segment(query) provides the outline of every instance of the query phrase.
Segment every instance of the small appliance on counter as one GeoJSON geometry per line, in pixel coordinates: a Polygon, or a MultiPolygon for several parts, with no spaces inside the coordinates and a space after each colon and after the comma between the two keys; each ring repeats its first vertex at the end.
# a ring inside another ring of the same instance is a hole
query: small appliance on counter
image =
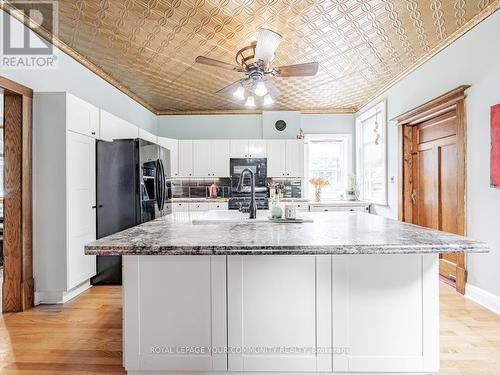
{"type": "Polygon", "coordinates": [[[245,188],[240,192],[237,191],[237,185],[242,171],[247,168],[253,172],[255,177],[255,198],[257,206],[257,209],[269,209],[268,194],[266,179],[267,177],[267,158],[230,158],[230,170],[231,182],[230,197],[228,205],[229,209],[238,209],[249,205],[251,200],[251,194],[249,186],[250,182],[246,180],[244,182],[245,188]]]}
{"type": "Polygon", "coordinates": [[[214,183],[208,188],[209,198],[217,198],[218,196],[218,190],[219,190],[217,186],[214,183]]]}

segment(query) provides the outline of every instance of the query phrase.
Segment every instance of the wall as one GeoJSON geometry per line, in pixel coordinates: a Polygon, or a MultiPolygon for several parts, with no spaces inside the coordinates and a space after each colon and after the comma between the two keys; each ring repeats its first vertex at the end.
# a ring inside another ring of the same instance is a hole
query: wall
{"type": "MultiPolygon", "coordinates": [[[[491,254],[468,255],[469,283],[500,297],[500,282],[499,278],[500,262],[500,189],[491,188],[489,184],[489,158],[490,144],[489,111],[491,106],[500,102],[500,51],[498,40],[500,25],[500,10],[491,16],[395,85],[360,111],[362,112],[382,99],[386,99],[389,119],[417,106],[463,84],[471,85],[466,98],[468,136],[467,149],[467,234],[472,238],[485,241],[491,246],[491,254]]],[[[384,216],[397,217],[398,198],[397,193],[398,160],[397,139],[397,130],[395,124],[388,122],[388,179],[395,175],[396,183],[389,185],[389,205],[385,207],[377,207],[376,211],[384,216]]]]}
{"type": "Polygon", "coordinates": [[[252,115],[188,115],[184,116],[168,115],[158,117],[158,135],[178,139],[226,139],[295,138],[301,127],[305,133],[347,133],[354,134],[354,114],[302,114],[298,112],[276,111],[265,111],[262,115],[258,114],[252,115]],[[280,134],[275,130],[274,125],[279,118],[287,121],[287,129],[280,134]]]}
{"type": "MultiPolygon", "coordinates": [[[[149,131],[156,133],[157,116],[96,75],[72,58],[58,50],[58,68],[53,70],[7,69],[0,69],[0,75],[15,81],[37,91],[67,91],[94,105],[149,131]]],[[[22,35],[25,26],[11,17],[14,38],[18,35],[22,35]]],[[[31,33],[35,39],[36,34],[31,33]]]]}
{"type": "Polygon", "coordinates": [[[158,116],[158,135],[171,138],[181,139],[257,139],[262,138],[262,116],[258,114],[250,115],[170,115],[158,116]]]}

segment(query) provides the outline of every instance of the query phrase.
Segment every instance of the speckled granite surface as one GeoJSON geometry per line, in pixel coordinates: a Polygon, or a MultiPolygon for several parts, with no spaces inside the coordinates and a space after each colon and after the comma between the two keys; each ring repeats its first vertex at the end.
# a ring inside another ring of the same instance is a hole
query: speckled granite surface
{"type": "Polygon", "coordinates": [[[394,254],[460,252],[485,252],[489,250],[486,244],[459,236],[424,228],[390,219],[364,213],[348,212],[320,212],[307,214],[314,219],[313,223],[294,224],[266,223],[252,223],[195,225],[190,222],[194,217],[199,217],[200,213],[176,213],[129,229],[88,244],[85,248],[85,254],[112,255],[222,255],[307,254],[394,254]]]}

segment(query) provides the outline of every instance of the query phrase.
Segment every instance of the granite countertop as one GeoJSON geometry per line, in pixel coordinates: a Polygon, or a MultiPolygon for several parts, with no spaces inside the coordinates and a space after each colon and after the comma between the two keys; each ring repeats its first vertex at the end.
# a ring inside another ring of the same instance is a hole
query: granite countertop
{"type": "Polygon", "coordinates": [[[488,252],[489,248],[486,244],[460,236],[425,228],[370,214],[355,212],[329,212],[307,213],[307,216],[313,219],[313,223],[290,224],[276,223],[254,223],[250,222],[196,225],[190,220],[200,217],[200,213],[184,213],[172,214],[101,239],[85,246],[85,253],[91,255],[256,255],[303,254],[403,254],[473,252],[488,252]]]}

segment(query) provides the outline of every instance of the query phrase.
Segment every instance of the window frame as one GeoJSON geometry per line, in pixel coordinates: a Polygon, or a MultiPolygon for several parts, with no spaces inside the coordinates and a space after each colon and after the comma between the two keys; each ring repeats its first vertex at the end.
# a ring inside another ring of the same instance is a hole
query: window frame
{"type": "Polygon", "coordinates": [[[387,100],[382,100],[356,117],[355,121],[356,147],[356,173],[357,183],[360,194],[360,200],[366,201],[376,205],[387,206],[388,204],[388,161],[387,138],[387,100]],[[363,178],[364,174],[364,168],[362,164],[364,147],[363,136],[363,122],[377,115],[380,114],[381,122],[381,135],[383,146],[383,155],[382,160],[383,164],[382,168],[383,178],[383,196],[381,200],[370,199],[366,197],[363,178]]]}
{"type": "Polygon", "coordinates": [[[316,139],[333,139],[340,140],[346,143],[346,156],[347,171],[346,171],[344,184],[347,185],[347,181],[348,175],[354,173],[353,142],[353,134],[349,133],[339,133],[317,134],[310,134],[304,134],[304,184],[303,190],[305,198],[309,199],[310,190],[312,187],[309,181],[310,177],[309,172],[309,141],[316,139]]]}

